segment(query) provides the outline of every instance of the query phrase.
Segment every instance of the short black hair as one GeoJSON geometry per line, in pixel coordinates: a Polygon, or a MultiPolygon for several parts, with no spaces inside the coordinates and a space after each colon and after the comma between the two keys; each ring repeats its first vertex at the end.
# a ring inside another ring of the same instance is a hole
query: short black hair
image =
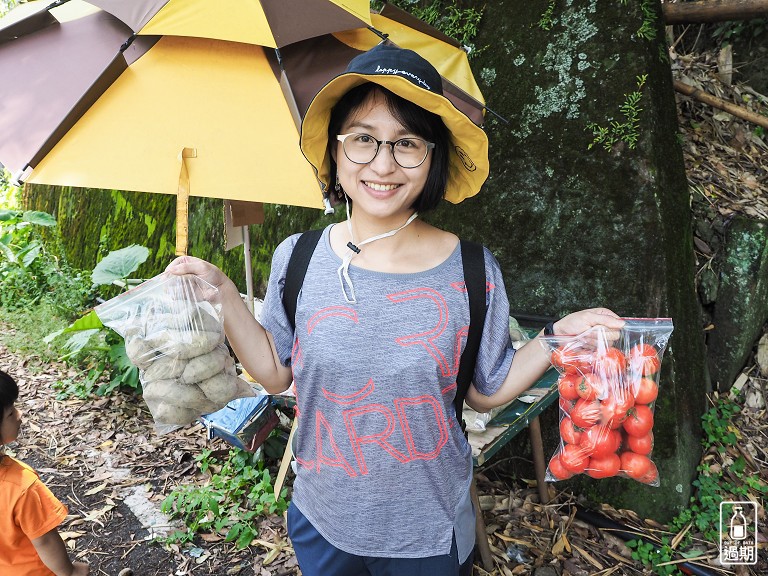
{"type": "Polygon", "coordinates": [[[19,392],[17,383],[11,376],[0,369],[0,425],[2,423],[6,409],[14,404],[18,398],[19,392]]]}
{"type": "MultiPolygon", "coordinates": [[[[368,82],[351,89],[340,98],[331,111],[328,132],[329,147],[336,145],[338,135],[344,122],[359,109],[369,96],[376,92],[383,96],[390,112],[407,130],[428,141],[435,143],[430,168],[424,188],[411,207],[420,213],[425,213],[437,207],[444,196],[449,176],[450,134],[441,117],[413,103],[374,83],[368,82]]],[[[330,180],[331,188],[336,179],[337,170],[336,163],[331,155],[330,180]]]]}

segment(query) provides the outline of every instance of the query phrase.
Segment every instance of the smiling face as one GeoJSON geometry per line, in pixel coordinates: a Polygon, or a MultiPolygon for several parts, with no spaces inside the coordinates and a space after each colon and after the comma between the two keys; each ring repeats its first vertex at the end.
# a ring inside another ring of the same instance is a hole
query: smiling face
{"type": "Polygon", "coordinates": [[[12,404],[2,408],[2,419],[0,422],[0,444],[8,444],[15,441],[18,437],[21,424],[21,412],[12,404]]]}
{"type": "MultiPolygon", "coordinates": [[[[414,212],[412,206],[423,190],[428,177],[432,159],[432,150],[420,166],[413,168],[403,168],[393,159],[391,146],[382,144],[375,158],[367,164],[356,164],[346,157],[341,142],[337,142],[333,154],[341,187],[353,202],[356,217],[368,217],[381,220],[384,225],[399,225],[414,212]]],[[[379,91],[373,91],[341,125],[340,134],[365,133],[378,140],[394,141],[408,137],[423,137],[410,131],[399,122],[391,112],[384,96],[379,91]]]]}

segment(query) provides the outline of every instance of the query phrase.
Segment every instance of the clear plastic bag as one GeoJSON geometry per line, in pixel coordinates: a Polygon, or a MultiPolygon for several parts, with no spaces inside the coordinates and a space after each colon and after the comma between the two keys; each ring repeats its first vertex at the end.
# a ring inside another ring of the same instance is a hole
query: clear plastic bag
{"type": "Polygon", "coordinates": [[[576,336],[551,336],[542,338],[542,343],[551,354],[551,363],[559,372],[558,387],[560,398],[560,445],[547,466],[546,481],[563,480],[581,472],[595,478],[616,476],[627,477],[652,486],[660,486],[658,470],[652,459],[654,410],[659,391],[659,376],[662,356],[674,327],[669,318],[626,318],[623,330],[610,332],[599,326],[576,336]]]}
{"type": "Polygon", "coordinates": [[[180,276],[164,273],[96,307],[95,311],[104,325],[114,330],[125,339],[126,354],[138,368],[144,399],[153,417],[158,433],[166,433],[195,421],[202,415],[218,411],[234,398],[255,396],[252,387],[237,375],[233,360],[224,342],[223,320],[218,289],[193,275],[180,276]]]}

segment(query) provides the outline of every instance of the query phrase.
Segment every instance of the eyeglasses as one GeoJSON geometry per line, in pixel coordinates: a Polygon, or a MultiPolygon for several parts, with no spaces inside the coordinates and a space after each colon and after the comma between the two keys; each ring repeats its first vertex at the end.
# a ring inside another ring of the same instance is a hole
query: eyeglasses
{"type": "Polygon", "coordinates": [[[401,138],[395,141],[379,140],[368,134],[360,133],[351,133],[337,136],[337,140],[341,142],[345,155],[352,162],[358,164],[367,164],[373,161],[379,151],[381,144],[390,145],[393,158],[397,164],[404,168],[414,168],[419,166],[426,160],[429,150],[434,148],[435,144],[416,137],[401,138]]]}

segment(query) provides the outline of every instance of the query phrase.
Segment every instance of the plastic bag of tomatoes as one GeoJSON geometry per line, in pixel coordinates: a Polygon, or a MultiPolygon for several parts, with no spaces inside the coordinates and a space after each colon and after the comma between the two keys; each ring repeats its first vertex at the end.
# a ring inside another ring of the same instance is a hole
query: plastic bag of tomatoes
{"type": "Polygon", "coordinates": [[[673,329],[672,320],[667,318],[626,318],[623,330],[609,332],[600,326],[576,336],[550,336],[542,338],[543,344],[551,354],[551,364],[559,371],[560,444],[549,463],[546,477],[547,481],[563,480],[578,474],[586,474],[594,478],[618,476],[630,478],[652,486],[659,486],[658,470],[652,459],[654,410],[660,387],[659,375],[662,357],[673,329]]]}

